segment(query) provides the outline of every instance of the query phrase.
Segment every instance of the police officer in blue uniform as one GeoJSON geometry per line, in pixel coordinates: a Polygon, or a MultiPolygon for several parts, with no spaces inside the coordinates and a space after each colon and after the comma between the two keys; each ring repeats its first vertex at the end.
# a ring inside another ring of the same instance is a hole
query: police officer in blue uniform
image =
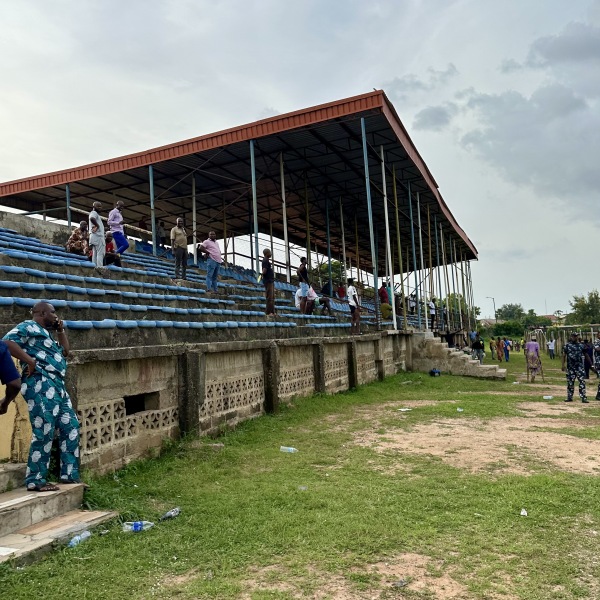
{"type": "Polygon", "coordinates": [[[586,396],[586,387],[585,378],[584,361],[590,362],[589,356],[585,353],[583,344],[579,341],[577,333],[573,332],[570,336],[570,341],[563,347],[562,360],[562,370],[566,371],[567,385],[567,397],[565,402],[573,402],[574,386],[575,379],[578,379],[579,385],[579,395],[583,403],[588,403],[586,396]]]}

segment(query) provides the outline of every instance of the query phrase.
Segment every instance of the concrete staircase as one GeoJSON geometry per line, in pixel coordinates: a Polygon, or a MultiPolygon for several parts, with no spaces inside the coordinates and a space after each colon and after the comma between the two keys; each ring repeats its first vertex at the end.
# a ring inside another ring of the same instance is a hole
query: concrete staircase
{"type": "Polygon", "coordinates": [[[75,535],[114,518],[117,513],[102,511],[81,511],[84,489],[83,484],[67,485],[60,485],[60,490],[55,492],[29,492],[22,486],[26,467],[22,464],[7,463],[0,465],[0,563],[10,561],[17,564],[31,563],[50,550],[69,541],[75,535]]]}
{"type": "Polygon", "coordinates": [[[447,343],[442,342],[440,338],[436,337],[430,332],[414,333],[414,344],[412,350],[411,370],[415,371],[428,372],[435,367],[444,373],[456,375],[490,379],[506,379],[507,371],[496,364],[480,364],[478,360],[473,360],[470,354],[466,354],[461,350],[454,348],[449,348],[447,343]]]}

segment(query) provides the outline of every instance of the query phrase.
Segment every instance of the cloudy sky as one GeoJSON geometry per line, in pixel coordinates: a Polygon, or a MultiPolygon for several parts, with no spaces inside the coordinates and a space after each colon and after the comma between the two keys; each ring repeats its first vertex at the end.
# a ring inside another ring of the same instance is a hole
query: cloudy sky
{"type": "Polygon", "coordinates": [[[484,316],[493,315],[492,296],[497,306],[516,301],[540,314],[568,309],[571,297],[598,287],[596,247],[600,238],[600,0],[325,0],[53,0],[4,0],[0,4],[0,132],[0,182],[65,168],[177,141],[281,113],[382,88],[391,99],[456,218],[477,246],[480,258],[473,266],[475,298],[484,316]]]}

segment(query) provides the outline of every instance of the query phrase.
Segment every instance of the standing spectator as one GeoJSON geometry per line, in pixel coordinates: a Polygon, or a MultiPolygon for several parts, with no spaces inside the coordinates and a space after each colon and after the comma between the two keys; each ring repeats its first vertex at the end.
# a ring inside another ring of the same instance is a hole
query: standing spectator
{"type": "Polygon", "coordinates": [[[589,360],[584,360],[584,365],[585,379],[590,379],[590,367],[593,366],[594,348],[591,342],[586,338],[583,340],[584,353],[588,356],[589,360]]]}
{"type": "Polygon", "coordinates": [[[177,218],[176,222],[176,226],[172,228],[170,233],[171,245],[173,250],[175,261],[175,273],[174,278],[185,280],[186,276],[188,253],[187,245],[188,245],[187,239],[188,235],[184,226],[183,218],[177,218]]]}
{"type": "Polygon", "coordinates": [[[69,343],[62,320],[59,319],[53,306],[45,302],[38,302],[32,309],[33,319],[22,322],[6,334],[4,340],[14,343],[28,355],[29,360],[22,360],[22,366],[29,365],[29,372],[22,382],[21,392],[27,403],[32,427],[32,438],[25,481],[28,490],[41,492],[58,491],[58,487],[47,481],[52,442],[56,428],[59,432],[60,456],[60,483],[79,483],[79,423],[65,385],[65,377],[67,365],[66,358],[69,352],[69,343]],[[56,332],[56,341],[51,332],[56,332]]]}
{"type": "Polygon", "coordinates": [[[532,335],[530,340],[524,346],[524,350],[528,372],[531,377],[531,383],[535,383],[535,378],[542,368],[540,356],[540,348],[535,335],[532,335]]]}
{"type": "Polygon", "coordinates": [[[146,217],[144,216],[143,215],[138,223],[138,228],[139,228],[144,231],[140,232],[140,236],[142,243],[148,243],[149,239],[148,233],[148,227],[146,221],[146,217]]]}
{"type": "Polygon", "coordinates": [[[484,352],[485,347],[483,341],[480,337],[480,333],[476,333],[475,339],[472,343],[473,358],[478,359],[480,364],[483,364],[484,352]]]}
{"type": "Polygon", "coordinates": [[[500,363],[502,363],[503,358],[504,354],[504,343],[501,337],[499,336],[497,340],[496,349],[496,355],[499,362],[500,363]]]}
{"type": "Polygon", "coordinates": [[[105,257],[104,262],[105,266],[114,265],[118,267],[122,267],[120,255],[116,250],[113,239],[113,235],[111,232],[107,232],[105,237],[106,239],[105,253],[105,257]]]}
{"type": "Polygon", "coordinates": [[[124,207],[124,202],[119,200],[116,204],[114,209],[109,214],[108,223],[116,248],[116,253],[120,255],[124,253],[129,247],[129,243],[124,234],[123,223],[122,210],[124,207]]]}
{"type": "Polygon", "coordinates": [[[414,292],[409,295],[408,303],[409,307],[409,313],[412,315],[416,314],[415,313],[415,309],[417,304],[416,299],[416,295],[414,292]]]}
{"type": "Polygon", "coordinates": [[[547,348],[549,353],[550,359],[554,360],[555,356],[555,343],[556,343],[555,339],[549,339],[547,342],[547,348]]]}
{"type": "Polygon", "coordinates": [[[511,343],[505,336],[502,341],[503,345],[503,349],[505,362],[509,362],[511,343]]]}
{"type": "Polygon", "coordinates": [[[351,334],[361,335],[360,328],[360,307],[357,292],[354,286],[354,280],[350,277],[347,281],[348,287],[347,289],[348,301],[351,313],[351,334]]]}
{"type": "Polygon", "coordinates": [[[588,403],[586,396],[586,388],[584,368],[584,361],[589,359],[588,355],[584,353],[583,344],[579,342],[577,333],[574,332],[570,334],[570,340],[563,348],[562,363],[561,370],[566,371],[567,385],[567,397],[565,402],[573,402],[574,386],[575,379],[578,379],[579,387],[579,393],[582,403],[588,403]]]}
{"type": "Polygon", "coordinates": [[[492,360],[496,360],[496,342],[494,337],[492,336],[489,343],[489,346],[492,360]]]}
{"type": "Polygon", "coordinates": [[[307,266],[307,261],[306,257],[301,257],[300,261],[300,265],[297,270],[297,274],[299,279],[299,285],[301,301],[300,302],[300,308],[301,314],[307,314],[306,306],[309,287],[308,271],[307,266]]]}
{"type": "Polygon", "coordinates": [[[312,314],[314,305],[314,298],[316,298],[316,293],[311,299],[310,292],[310,287],[306,297],[303,298],[301,288],[297,288],[295,295],[295,307],[301,310],[303,309],[301,307],[303,299],[305,302],[305,308],[306,312],[303,314],[312,314]]]}
{"type": "Polygon", "coordinates": [[[263,250],[262,271],[262,281],[265,288],[266,307],[265,312],[268,317],[275,317],[275,305],[274,282],[275,281],[273,268],[271,262],[271,252],[268,248],[263,250]]]}
{"type": "Polygon", "coordinates": [[[329,280],[327,280],[324,284],[321,289],[321,293],[323,296],[330,297],[332,296],[331,288],[329,280]]]}
{"type": "Polygon", "coordinates": [[[218,276],[220,267],[223,261],[219,245],[216,241],[216,231],[210,231],[209,234],[208,239],[201,243],[199,249],[206,255],[206,266],[207,270],[206,283],[207,292],[218,293],[218,276]]]}
{"type": "Polygon", "coordinates": [[[436,317],[436,301],[435,297],[432,297],[428,304],[429,308],[430,317],[431,323],[431,329],[433,330],[435,326],[437,318],[436,317]]]}
{"type": "Polygon", "coordinates": [[[346,289],[344,285],[340,282],[337,288],[337,296],[340,300],[344,300],[346,297],[346,289]]]}
{"type": "Polygon", "coordinates": [[[166,244],[166,236],[165,223],[161,220],[157,228],[157,236],[160,247],[164,249],[166,244]]]}
{"type": "Polygon", "coordinates": [[[102,206],[100,202],[97,201],[93,203],[93,208],[89,215],[89,228],[90,232],[89,237],[89,245],[92,251],[92,261],[95,265],[97,270],[104,272],[105,238],[104,225],[98,211],[101,210],[102,206]]]}
{"type": "Polygon", "coordinates": [[[65,245],[67,252],[88,257],[89,254],[88,233],[88,223],[85,221],[81,221],[78,227],[74,229],[65,245]]]}

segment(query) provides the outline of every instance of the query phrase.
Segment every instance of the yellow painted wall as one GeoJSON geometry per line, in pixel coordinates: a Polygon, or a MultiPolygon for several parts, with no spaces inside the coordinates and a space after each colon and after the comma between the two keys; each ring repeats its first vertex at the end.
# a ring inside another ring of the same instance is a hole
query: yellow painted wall
{"type": "MultiPolygon", "coordinates": [[[[12,462],[26,462],[31,438],[31,427],[29,421],[27,405],[20,393],[9,407],[7,414],[0,416],[0,460],[4,461],[9,460],[12,462]]],[[[5,386],[0,383],[0,398],[4,397],[5,393],[5,386]]]]}

